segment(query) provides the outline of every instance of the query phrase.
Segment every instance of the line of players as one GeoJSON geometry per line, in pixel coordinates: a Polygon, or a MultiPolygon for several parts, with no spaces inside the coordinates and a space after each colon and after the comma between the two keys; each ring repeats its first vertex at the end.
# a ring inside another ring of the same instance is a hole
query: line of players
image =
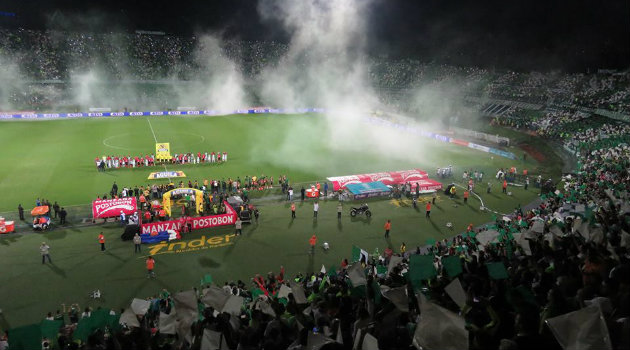
{"type": "MultiPolygon", "coordinates": [[[[151,155],[129,156],[104,156],[100,158],[98,157],[95,158],[95,165],[98,169],[111,168],[124,168],[147,167],[156,165],[156,163],[160,164],[165,163],[155,159],[155,157],[152,153],[151,155]]],[[[193,153],[175,154],[172,157],[167,163],[176,164],[189,164],[210,163],[225,162],[228,158],[227,152],[203,152],[205,153],[198,152],[197,154],[193,153]]]]}

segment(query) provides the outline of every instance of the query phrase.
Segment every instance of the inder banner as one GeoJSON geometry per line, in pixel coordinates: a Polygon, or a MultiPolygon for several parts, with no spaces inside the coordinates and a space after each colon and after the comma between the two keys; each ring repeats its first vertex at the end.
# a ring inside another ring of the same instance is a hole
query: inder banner
{"type": "Polygon", "coordinates": [[[121,211],[127,215],[132,214],[137,210],[136,199],[135,197],[125,197],[127,198],[113,199],[103,200],[99,200],[93,201],[92,206],[92,210],[93,218],[105,218],[119,216],[121,211]]]}
{"type": "MultiPolygon", "coordinates": [[[[228,203],[224,201],[226,208],[226,213],[224,214],[201,217],[190,217],[185,220],[186,223],[190,222],[192,225],[192,229],[195,230],[233,224],[236,222],[236,213],[228,203]]],[[[148,223],[142,223],[141,234],[149,234],[153,232],[159,232],[171,230],[180,231],[180,224],[184,224],[184,220],[170,220],[172,221],[167,221],[148,223]]]]}
{"type": "Polygon", "coordinates": [[[387,185],[400,184],[419,181],[423,179],[428,179],[428,174],[420,169],[414,169],[410,170],[396,171],[354,175],[334,177],[328,177],[327,180],[332,182],[334,192],[342,188],[349,184],[365,183],[370,182],[380,181],[387,185]]]}

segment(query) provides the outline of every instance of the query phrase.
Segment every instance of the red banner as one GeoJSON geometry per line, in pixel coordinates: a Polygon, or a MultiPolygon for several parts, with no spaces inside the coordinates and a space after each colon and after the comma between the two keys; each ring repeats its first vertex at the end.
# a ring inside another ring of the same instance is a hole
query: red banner
{"type": "Polygon", "coordinates": [[[236,222],[237,215],[233,208],[225,201],[224,202],[226,209],[226,213],[224,214],[200,217],[190,217],[183,219],[150,223],[143,223],[142,225],[141,234],[149,234],[152,232],[159,232],[171,230],[180,231],[183,224],[192,223],[192,230],[195,230],[233,224],[236,222]]]}
{"type": "Polygon", "coordinates": [[[428,174],[420,169],[409,170],[364,174],[344,176],[334,177],[328,177],[327,180],[331,181],[333,185],[333,190],[336,191],[344,187],[349,184],[358,183],[363,183],[379,181],[383,182],[386,185],[403,184],[409,182],[411,183],[419,181],[423,179],[428,179],[428,174]]]}
{"type": "Polygon", "coordinates": [[[424,192],[428,192],[442,189],[442,183],[429,179],[423,179],[415,182],[411,182],[411,191],[414,193],[419,190],[420,193],[424,192]]]}
{"type": "Polygon", "coordinates": [[[93,201],[92,206],[92,210],[93,218],[102,218],[115,217],[120,215],[121,211],[128,215],[132,214],[137,211],[136,201],[136,197],[127,197],[123,198],[115,199],[99,200],[93,201]]]}

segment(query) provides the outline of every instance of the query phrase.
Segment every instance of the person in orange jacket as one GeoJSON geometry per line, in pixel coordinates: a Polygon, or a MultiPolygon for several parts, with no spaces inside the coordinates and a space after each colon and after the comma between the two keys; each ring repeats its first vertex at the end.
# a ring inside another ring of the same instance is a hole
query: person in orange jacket
{"type": "Polygon", "coordinates": [[[384,226],[385,232],[385,238],[389,238],[389,234],[391,227],[391,220],[388,219],[384,226]]]}
{"type": "Polygon", "coordinates": [[[431,202],[428,201],[426,205],[426,216],[425,216],[426,218],[430,218],[431,206],[431,202]]]}
{"type": "Polygon", "coordinates": [[[463,195],[464,203],[468,203],[467,202],[469,196],[469,192],[470,191],[466,190],[463,195]]]}
{"type": "Polygon", "coordinates": [[[292,219],[296,218],[296,208],[295,203],[292,203],[291,206],[291,215],[292,219]]]}
{"type": "Polygon", "coordinates": [[[502,188],[502,192],[505,194],[507,194],[507,180],[504,180],[503,183],[502,188]]]}
{"type": "Polygon", "coordinates": [[[105,237],[103,233],[104,232],[101,232],[98,237],[98,240],[101,246],[101,251],[105,251],[106,250],[105,245],[105,237]]]}
{"type": "Polygon", "coordinates": [[[317,242],[317,238],[315,234],[314,233],[310,239],[309,238],[309,242],[311,249],[311,254],[314,254],[315,246],[317,242]]]}
{"type": "Polygon", "coordinates": [[[155,263],[155,261],[152,256],[149,256],[146,261],[147,274],[147,278],[155,277],[154,269],[155,263]]]}

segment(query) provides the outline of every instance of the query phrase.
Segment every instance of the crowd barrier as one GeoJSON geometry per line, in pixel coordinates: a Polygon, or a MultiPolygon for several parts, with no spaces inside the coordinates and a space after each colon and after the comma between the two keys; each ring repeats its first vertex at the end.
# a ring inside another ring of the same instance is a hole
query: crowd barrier
{"type": "Polygon", "coordinates": [[[195,110],[155,111],[133,112],[89,112],[67,113],[22,113],[18,114],[6,113],[0,113],[0,120],[27,119],[49,119],[72,118],[97,117],[123,117],[146,116],[159,116],[214,115],[245,114],[264,114],[268,113],[279,114],[323,113],[324,109],[320,108],[307,108],[285,109],[263,108],[249,108],[245,109],[239,109],[231,111],[205,110],[195,110]]]}

